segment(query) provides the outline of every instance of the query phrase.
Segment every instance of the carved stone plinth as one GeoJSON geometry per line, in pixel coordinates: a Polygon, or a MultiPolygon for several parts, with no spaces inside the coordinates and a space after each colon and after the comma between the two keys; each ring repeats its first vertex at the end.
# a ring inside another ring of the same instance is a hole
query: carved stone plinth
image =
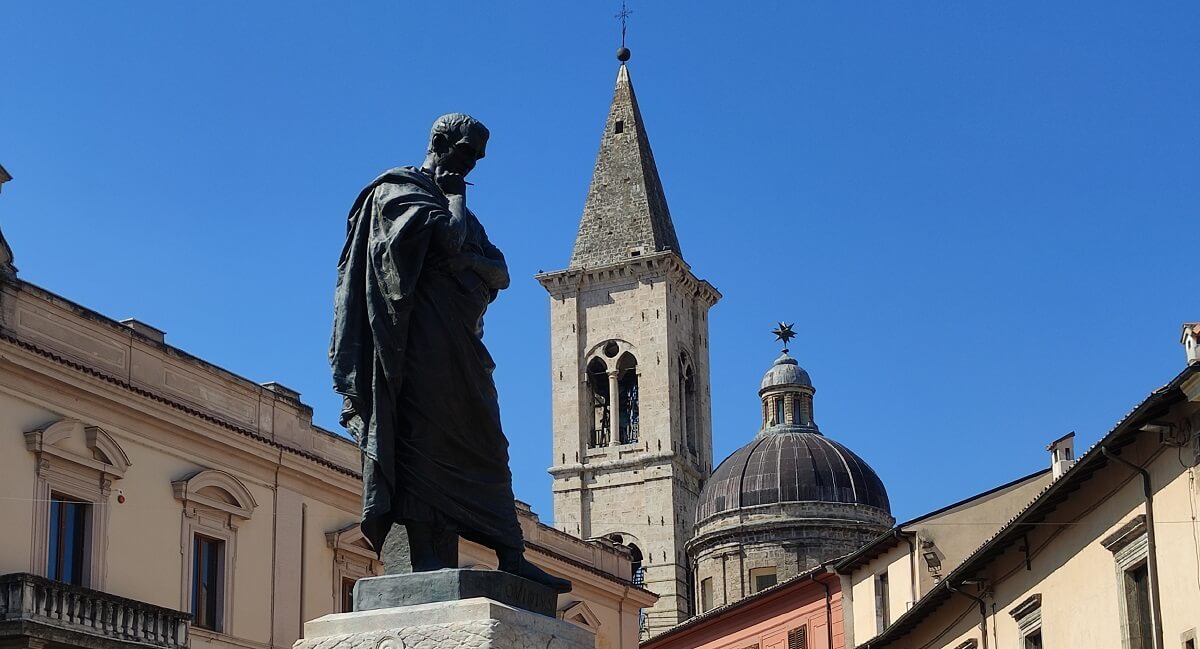
{"type": "Polygon", "coordinates": [[[513,607],[554,618],[557,607],[557,595],[553,590],[534,582],[502,571],[469,569],[445,569],[435,571],[381,576],[360,579],[355,583],[353,595],[354,610],[358,612],[377,609],[468,599],[482,597],[513,607]]]}
{"type": "Polygon", "coordinates": [[[594,634],[567,622],[519,609],[482,597],[467,599],[328,615],[306,623],[303,637],[292,649],[435,649],[448,648],[475,649],[594,649],[594,634]]]}

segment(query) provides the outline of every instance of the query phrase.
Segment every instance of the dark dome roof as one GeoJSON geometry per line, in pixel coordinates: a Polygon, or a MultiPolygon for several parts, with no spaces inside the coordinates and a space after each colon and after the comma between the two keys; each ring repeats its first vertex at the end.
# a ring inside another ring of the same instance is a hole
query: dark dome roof
{"type": "Polygon", "coordinates": [[[760,385],[760,392],[773,388],[787,386],[795,386],[812,387],[811,379],[807,371],[800,367],[795,359],[789,356],[786,349],[764,375],[760,385]]]}
{"type": "Polygon", "coordinates": [[[772,431],[768,430],[729,456],[713,473],[702,490],[697,515],[698,522],[719,513],[744,507],[787,502],[827,502],[864,505],[882,510],[890,515],[890,503],[882,481],[866,462],[842,445],[815,432],[772,431]]]}

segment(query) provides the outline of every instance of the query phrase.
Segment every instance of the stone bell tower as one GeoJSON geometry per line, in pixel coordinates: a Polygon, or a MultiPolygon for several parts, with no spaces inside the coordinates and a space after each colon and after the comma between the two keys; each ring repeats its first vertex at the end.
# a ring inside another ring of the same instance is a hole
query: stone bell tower
{"type": "Polygon", "coordinates": [[[615,90],[569,268],[537,276],[551,297],[551,372],[553,404],[553,495],[555,527],[582,538],[607,537],[630,548],[635,560],[633,579],[661,597],[655,607],[644,612],[644,633],[655,634],[691,617],[690,572],[684,548],[692,533],[700,490],[712,467],[709,366],[708,311],[721,297],[714,287],[695,276],[683,258],[626,65],[627,53],[618,70],[615,90]]]}

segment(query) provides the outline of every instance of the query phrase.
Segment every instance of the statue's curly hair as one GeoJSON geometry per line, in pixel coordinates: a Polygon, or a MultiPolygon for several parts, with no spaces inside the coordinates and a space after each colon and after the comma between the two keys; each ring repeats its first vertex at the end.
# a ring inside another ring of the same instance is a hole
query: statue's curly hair
{"type": "Polygon", "coordinates": [[[472,141],[481,140],[485,142],[491,134],[482,122],[464,113],[451,113],[440,116],[434,123],[431,129],[428,150],[429,154],[433,152],[433,143],[435,136],[440,134],[446,136],[450,141],[452,145],[462,141],[472,141]]]}

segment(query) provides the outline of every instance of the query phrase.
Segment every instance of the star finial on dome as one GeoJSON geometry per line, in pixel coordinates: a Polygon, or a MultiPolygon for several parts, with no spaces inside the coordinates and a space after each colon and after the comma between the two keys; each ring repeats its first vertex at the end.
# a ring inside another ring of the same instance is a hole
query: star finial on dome
{"type": "Polygon", "coordinates": [[[795,332],[793,330],[794,323],[788,324],[779,321],[777,328],[772,331],[778,341],[782,341],[784,345],[783,352],[787,354],[788,350],[789,341],[796,336],[795,332]]]}

